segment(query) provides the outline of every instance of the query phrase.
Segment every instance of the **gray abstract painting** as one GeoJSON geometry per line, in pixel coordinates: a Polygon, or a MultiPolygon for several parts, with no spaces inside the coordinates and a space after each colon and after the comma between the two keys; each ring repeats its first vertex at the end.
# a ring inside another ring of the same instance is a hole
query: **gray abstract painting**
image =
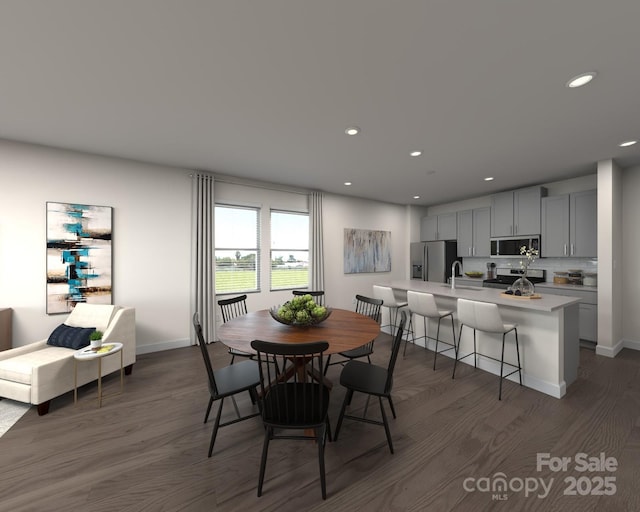
{"type": "Polygon", "coordinates": [[[344,228],[344,274],[357,273],[386,272],[391,271],[391,231],[386,231],[368,230],[344,228]]]}

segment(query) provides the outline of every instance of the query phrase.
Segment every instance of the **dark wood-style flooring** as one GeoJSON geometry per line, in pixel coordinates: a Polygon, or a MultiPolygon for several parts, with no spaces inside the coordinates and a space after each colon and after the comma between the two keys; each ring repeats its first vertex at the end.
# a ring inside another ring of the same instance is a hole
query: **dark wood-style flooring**
{"type": "MultiPolygon", "coordinates": [[[[452,381],[452,361],[442,356],[437,372],[431,369],[433,353],[410,346],[405,357],[398,360],[393,397],[399,418],[390,420],[396,454],[390,455],[382,427],[345,421],[338,442],[328,443],[326,453],[328,500],[321,500],[316,447],[312,442],[276,441],[271,443],[263,497],[255,496],[264,431],[258,417],[220,430],[212,458],[206,458],[212,423],[202,424],[208,397],[204,368],[197,346],[140,356],[132,374],[125,379],[125,394],[106,398],[101,409],[97,408],[95,383],[80,388],[78,405],[74,406],[72,392],[54,400],[49,415],[39,417],[34,406],[0,441],[0,511],[136,511],[425,511],[554,510],[587,512],[640,510],[637,488],[640,477],[640,352],[625,350],[615,359],[596,357],[593,351],[582,349],[579,378],[561,401],[506,381],[501,403],[497,399],[498,377],[463,365],[452,381]],[[616,458],[617,471],[578,472],[574,458],[579,453],[616,458]],[[565,471],[536,470],[537,453],[572,458],[565,471]],[[528,493],[521,487],[541,480],[551,489],[545,498],[541,487],[528,493]],[[482,486],[498,483],[501,476],[508,484],[506,492],[490,492],[482,486]],[[580,483],[576,495],[571,496],[571,478],[580,483]],[[593,495],[610,487],[615,484],[613,495],[593,495]]],[[[337,382],[341,366],[332,366],[328,374],[335,384],[331,399],[331,423],[334,430],[344,391],[337,382]]],[[[384,334],[376,343],[374,362],[386,363],[391,342],[384,334]]],[[[216,365],[226,365],[230,361],[223,344],[210,346],[216,365]]],[[[105,393],[119,389],[117,375],[106,378],[105,393]]],[[[355,395],[351,410],[362,409],[365,400],[355,395]]],[[[247,393],[237,401],[244,410],[251,406],[247,393]]],[[[375,401],[369,415],[380,416],[375,401]]],[[[234,413],[230,402],[224,406],[228,416],[234,413]]]]}

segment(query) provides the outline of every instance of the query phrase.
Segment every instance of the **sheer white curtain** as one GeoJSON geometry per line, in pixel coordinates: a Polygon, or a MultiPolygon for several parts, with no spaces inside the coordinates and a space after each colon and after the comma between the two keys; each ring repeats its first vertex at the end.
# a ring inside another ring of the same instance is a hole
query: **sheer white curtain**
{"type": "Polygon", "coordinates": [[[311,271],[309,287],[313,290],[324,290],[324,268],[323,245],[323,222],[322,209],[323,195],[319,192],[311,192],[309,196],[310,241],[310,263],[311,271]]]}
{"type": "MultiPolygon", "coordinates": [[[[191,316],[197,311],[203,328],[204,338],[208,343],[215,340],[215,254],[214,231],[214,214],[215,210],[214,197],[214,177],[208,174],[199,173],[192,175],[192,245],[191,286],[192,290],[191,309],[191,316]]],[[[190,327],[190,336],[191,344],[196,345],[196,337],[193,327],[190,327]]]]}

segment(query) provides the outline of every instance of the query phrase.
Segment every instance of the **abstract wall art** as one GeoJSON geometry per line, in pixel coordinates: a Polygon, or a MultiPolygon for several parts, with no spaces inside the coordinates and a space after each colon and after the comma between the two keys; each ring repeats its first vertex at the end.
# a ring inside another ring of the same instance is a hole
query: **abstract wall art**
{"type": "Polygon", "coordinates": [[[79,303],[112,304],[112,207],[52,202],[47,202],[46,218],[47,230],[47,267],[46,271],[47,303],[47,314],[69,313],[79,303]]]}
{"type": "Polygon", "coordinates": [[[344,228],[344,274],[357,273],[386,272],[391,271],[391,231],[386,231],[364,230],[358,229],[344,228]]]}

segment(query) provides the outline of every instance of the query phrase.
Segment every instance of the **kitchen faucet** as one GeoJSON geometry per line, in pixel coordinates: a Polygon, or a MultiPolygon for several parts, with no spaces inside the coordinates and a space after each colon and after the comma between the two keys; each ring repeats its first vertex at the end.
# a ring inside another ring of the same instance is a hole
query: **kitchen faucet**
{"type": "Polygon", "coordinates": [[[452,290],[455,289],[455,271],[456,263],[459,267],[461,272],[462,270],[462,265],[460,261],[459,260],[455,260],[452,265],[451,288],[452,290]]]}

